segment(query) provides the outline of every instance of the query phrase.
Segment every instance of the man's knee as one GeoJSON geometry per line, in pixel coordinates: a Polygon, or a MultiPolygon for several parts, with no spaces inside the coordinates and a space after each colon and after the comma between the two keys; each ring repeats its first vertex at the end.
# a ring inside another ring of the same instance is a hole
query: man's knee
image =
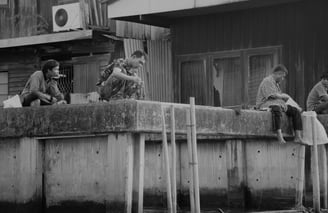
{"type": "Polygon", "coordinates": [[[272,114],[276,116],[282,116],[282,110],[280,106],[270,106],[272,114]]]}

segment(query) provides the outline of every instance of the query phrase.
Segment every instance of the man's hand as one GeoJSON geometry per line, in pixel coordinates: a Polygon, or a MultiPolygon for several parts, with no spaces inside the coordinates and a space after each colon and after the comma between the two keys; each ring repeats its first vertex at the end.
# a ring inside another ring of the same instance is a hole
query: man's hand
{"type": "Polygon", "coordinates": [[[285,101],[285,102],[291,97],[287,94],[283,93],[279,95],[282,97],[279,97],[285,101]]]}
{"type": "Polygon", "coordinates": [[[134,76],[134,80],[133,81],[137,83],[139,85],[141,85],[143,82],[140,77],[136,76],[134,76]]]}
{"type": "Polygon", "coordinates": [[[57,101],[58,100],[54,97],[53,96],[50,100],[51,105],[52,104],[55,104],[57,101]]]}

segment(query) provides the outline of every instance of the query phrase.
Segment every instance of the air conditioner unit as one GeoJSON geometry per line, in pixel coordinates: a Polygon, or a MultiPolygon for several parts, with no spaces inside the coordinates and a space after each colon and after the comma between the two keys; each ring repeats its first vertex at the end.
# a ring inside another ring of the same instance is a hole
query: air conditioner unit
{"type": "Polygon", "coordinates": [[[67,4],[55,6],[52,7],[53,26],[53,30],[54,32],[63,31],[67,31],[82,28],[84,28],[83,23],[82,15],[80,5],[80,3],[73,3],[71,4],[67,4]]]}

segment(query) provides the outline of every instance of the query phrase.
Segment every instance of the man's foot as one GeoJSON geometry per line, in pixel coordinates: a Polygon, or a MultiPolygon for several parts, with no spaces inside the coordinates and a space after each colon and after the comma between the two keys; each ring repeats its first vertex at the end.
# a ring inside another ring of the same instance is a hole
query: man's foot
{"type": "Polygon", "coordinates": [[[296,143],[303,144],[301,145],[306,145],[308,144],[304,142],[302,138],[298,137],[295,136],[294,141],[296,143]]]}
{"type": "Polygon", "coordinates": [[[281,129],[278,129],[277,132],[277,138],[279,143],[281,144],[285,144],[286,142],[283,137],[281,129]]]}
{"type": "Polygon", "coordinates": [[[35,99],[37,100],[32,101],[30,105],[31,107],[40,106],[41,104],[41,103],[40,99],[35,99]]]}
{"type": "Polygon", "coordinates": [[[303,140],[302,137],[302,131],[298,130],[295,131],[295,135],[294,142],[297,143],[307,145],[303,140]]]}
{"type": "Polygon", "coordinates": [[[281,144],[286,144],[286,140],[285,142],[284,138],[282,138],[278,137],[278,142],[281,144]]]}

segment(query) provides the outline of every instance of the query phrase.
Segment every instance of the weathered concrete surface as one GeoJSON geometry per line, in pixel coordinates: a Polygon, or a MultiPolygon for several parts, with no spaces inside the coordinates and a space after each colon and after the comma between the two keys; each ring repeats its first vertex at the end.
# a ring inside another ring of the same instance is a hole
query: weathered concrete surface
{"type": "Polygon", "coordinates": [[[42,163],[41,154],[42,154],[40,142],[32,138],[23,138],[17,139],[0,139],[0,212],[37,212],[41,212],[42,208],[42,163]]]}
{"type": "Polygon", "coordinates": [[[0,109],[0,137],[26,137],[49,136],[94,134],[110,132],[133,131],[136,129],[136,107],[137,103],[134,101],[119,101],[112,103],[103,103],[80,105],[65,105],[36,107],[30,107],[15,109],[0,109]]]}
{"type": "MultiPolygon", "coordinates": [[[[81,105],[67,105],[40,107],[31,107],[16,109],[0,109],[0,137],[37,137],[48,136],[83,135],[104,134],[112,132],[138,132],[159,133],[162,131],[161,122],[161,106],[165,108],[168,131],[170,131],[169,120],[170,116],[169,111],[170,104],[166,103],[129,100],[122,100],[109,103],[101,103],[81,105]]],[[[271,126],[271,114],[267,112],[261,112],[248,110],[244,110],[239,113],[233,110],[206,106],[196,106],[196,111],[197,131],[199,135],[221,135],[239,137],[273,137],[274,133],[271,126]]],[[[186,111],[189,109],[189,105],[183,104],[172,104],[175,106],[176,124],[176,132],[182,134],[186,134],[186,111]]],[[[290,134],[290,129],[286,125],[283,129],[284,132],[290,134]]],[[[288,124],[288,122],[283,123],[288,124]]]]}
{"type": "MultiPolygon", "coordinates": [[[[81,105],[0,110],[1,135],[0,140],[0,209],[8,212],[40,212],[43,208],[48,212],[124,212],[126,193],[125,189],[127,180],[127,146],[133,142],[133,203],[135,208],[138,200],[138,168],[139,148],[134,134],[161,133],[161,107],[163,106],[166,112],[167,125],[170,123],[169,103],[138,101],[117,101],[119,102],[81,105]],[[36,137],[52,136],[54,137],[41,139],[21,137],[25,135],[32,135],[36,137]],[[73,137],[61,138],[62,135],[70,135],[73,137]],[[28,122],[23,120],[29,118],[28,122]]],[[[298,165],[301,146],[294,143],[278,144],[271,129],[271,114],[266,112],[242,111],[238,114],[232,110],[202,106],[196,106],[197,131],[202,135],[216,135],[213,139],[198,140],[199,179],[202,209],[233,208],[264,210],[265,209],[293,209],[299,170],[298,165]]],[[[147,141],[145,149],[144,205],[148,208],[166,209],[166,185],[162,144],[158,141],[147,141]]],[[[186,140],[182,139],[177,141],[177,172],[178,206],[185,211],[189,206],[189,164],[186,140]]],[[[185,133],[185,116],[189,106],[184,104],[175,104],[176,125],[178,133],[185,133]]],[[[327,128],[328,120],[325,116],[318,116],[327,128]]],[[[306,187],[311,188],[311,182],[306,178],[306,187]]],[[[288,133],[290,127],[285,126],[283,131],[288,133]]],[[[306,167],[305,174],[311,174],[310,169],[306,167]]],[[[320,162],[320,172],[323,171],[323,162],[320,162]]],[[[169,152],[172,147],[169,142],[169,152]]]]}

